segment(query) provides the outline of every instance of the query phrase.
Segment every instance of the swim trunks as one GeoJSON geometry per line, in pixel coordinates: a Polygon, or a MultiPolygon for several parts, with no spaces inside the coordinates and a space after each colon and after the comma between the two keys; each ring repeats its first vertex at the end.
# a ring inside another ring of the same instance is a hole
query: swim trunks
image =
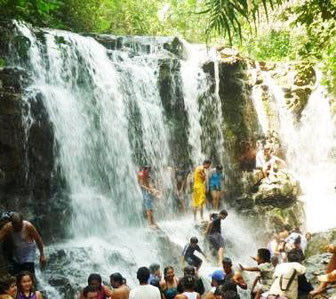
{"type": "Polygon", "coordinates": [[[146,190],[142,189],[143,199],[143,203],[146,211],[147,210],[153,210],[153,207],[154,199],[151,193],[146,190]]]}

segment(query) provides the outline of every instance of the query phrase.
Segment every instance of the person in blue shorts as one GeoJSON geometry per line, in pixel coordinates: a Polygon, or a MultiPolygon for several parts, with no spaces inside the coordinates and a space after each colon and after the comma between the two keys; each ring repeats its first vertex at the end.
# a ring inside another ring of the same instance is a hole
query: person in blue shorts
{"type": "Polygon", "coordinates": [[[217,210],[219,209],[219,205],[221,194],[222,186],[222,182],[224,179],[223,173],[223,169],[222,165],[217,165],[216,168],[215,168],[210,171],[209,180],[209,187],[211,192],[213,209],[217,210]]]}

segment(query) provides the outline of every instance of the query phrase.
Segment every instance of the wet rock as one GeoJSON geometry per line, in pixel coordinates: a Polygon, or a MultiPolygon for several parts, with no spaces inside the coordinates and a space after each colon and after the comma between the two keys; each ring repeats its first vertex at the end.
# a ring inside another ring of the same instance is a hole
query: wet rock
{"type": "MultiPolygon", "coordinates": [[[[336,244],[336,228],[329,230],[325,232],[321,232],[313,234],[311,239],[308,244],[307,250],[305,252],[306,260],[305,258],[304,264],[307,268],[306,275],[310,280],[315,287],[318,286],[319,282],[316,277],[319,275],[325,274],[325,270],[331,258],[331,254],[323,251],[323,247],[330,244],[336,244]]],[[[315,298],[332,298],[336,297],[336,283],[328,285],[331,287],[326,292],[322,293],[320,297],[315,298]]]]}
{"type": "Polygon", "coordinates": [[[298,64],[295,66],[296,72],[294,79],[294,84],[298,86],[311,85],[315,83],[316,79],[316,73],[313,67],[302,63],[300,64],[298,64]]]}
{"type": "Polygon", "coordinates": [[[270,71],[275,69],[276,68],[276,64],[272,62],[259,62],[260,68],[263,71],[270,71]]]}
{"type": "Polygon", "coordinates": [[[245,60],[243,58],[237,50],[230,48],[225,48],[219,51],[219,55],[222,61],[222,62],[232,64],[239,62],[237,61],[241,61],[245,60]]]}

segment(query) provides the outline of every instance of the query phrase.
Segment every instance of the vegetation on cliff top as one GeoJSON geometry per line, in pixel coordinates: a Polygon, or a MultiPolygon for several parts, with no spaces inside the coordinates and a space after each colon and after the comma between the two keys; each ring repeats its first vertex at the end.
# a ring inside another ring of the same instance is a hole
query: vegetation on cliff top
{"type": "Polygon", "coordinates": [[[44,26],[80,32],[109,32],[122,35],[179,35],[191,42],[208,42],[230,44],[238,48],[247,55],[258,60],[271,60],[275,61],[290,60],[304,61],[306,66],[321,63],[325,75],[324,82],[332,93],[336,94],[336,0],[224,0],[165,0],[161,1],[153,0],[89,0],[85,1],[77,0],[0,0],[0,19],[11,18],[21,19],[37,26],[44,26]]]}

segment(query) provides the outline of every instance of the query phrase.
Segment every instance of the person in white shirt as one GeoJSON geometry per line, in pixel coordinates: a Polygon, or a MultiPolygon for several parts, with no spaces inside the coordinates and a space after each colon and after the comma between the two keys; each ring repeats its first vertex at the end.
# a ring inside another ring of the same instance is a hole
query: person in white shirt
{"type": "Polygon", "coordinates": [[[130,295],[129,298],[132,299],[161,299],[160,289],[156,287],[148,284],[148,280],[150,275],[150,270],[146,267],[140,267],[137,272],[137,278],[139,281],[140,285],[137,287],[130,291],[130,295]]]}
{"type": "Polygon", "coordinates": [[[293,251],[288,252],[288,262],[277,265],[275,269],[273,277],[274,279],[270,289],[268,295],[273,295],[284,296],[290,299],[298,299],[298,276],[304,274],[306,270],[306,268],[300,264],[300,257],[295,250],[291,250],[293,251]]]}

